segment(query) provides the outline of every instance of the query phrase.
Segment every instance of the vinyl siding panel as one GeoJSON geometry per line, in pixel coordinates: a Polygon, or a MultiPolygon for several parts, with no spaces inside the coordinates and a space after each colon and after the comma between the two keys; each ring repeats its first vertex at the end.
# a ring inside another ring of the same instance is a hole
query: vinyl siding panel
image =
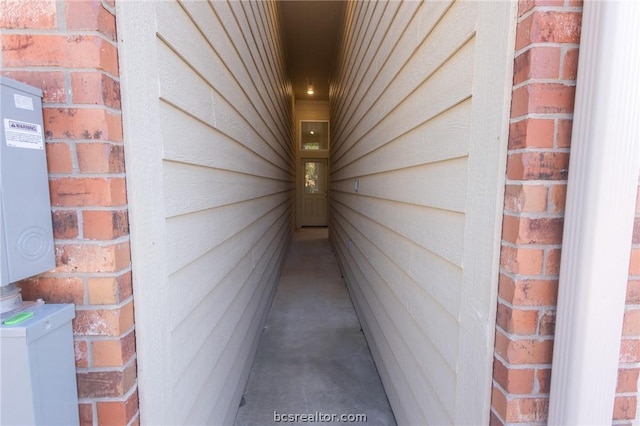
{"type": "MultiPolygon", "coordinates": [[[[153,193],[137,186],[135,171],[129,184],[137,198],[132,203],[132,228],[146,220],[144,209],[154,209],[154,237],[144,234],[135,240],[140,244],[158,245],[162,258],[160,270],[147,270],[143,247],[133,248],[137,322],[143,324],[138,341],[141,348],[140,393],[142,422],[149,424],[230,424],[236,413],[293,228],[295,185],[295,153],[293,145],[291,88],[285,76],[277,10],[273,2],[163,1],[121,6],[131,21],[152,19],[155,34],[145,33],[146,41],[130,40],[151,52],[149,58],[159,65],[146,65],[147,77],[158,82],[155,94],[137,93],[135,87],[126,87],[131,97],[140,95],[139,105],[150,104],[148,118],[155,132],[153,140],[137,139],[131,131],[129,169],[155,167],[153,193]],[[160,375],[167,391],[147,385],[160,375]],[[162,341],[162,349],[153,355],[157,361],[143,355],[151,353],[156,341],[162,341]],[[155,282],[145,281],[153,273],[155,282]]],[[[129,58],[129,75],[134,74],[135,59],[129,58]]]]}
{"type": "Polygon", "coordinates": [[[491,355],[497,282],[498,220],[501,208],[508,111],[508,80],[500,82],[500,75],[509,75],[507,54],[515,16],[510,4],[459,1],[349,2],[338,60],[331,86],[330,238],[340,262],[378,368],[399,424],[476,424],[488,421],[491,355]],[[479,87],[481,81],[498,77],[498,86],[493,92],[479,87]],[[489,253],[481,262],[471,261],[479,253],[489,253]],[[492,66],[479,66],[487,60],[492,66]],[[481,171],[484,164],[490,172],[481,171]]]}

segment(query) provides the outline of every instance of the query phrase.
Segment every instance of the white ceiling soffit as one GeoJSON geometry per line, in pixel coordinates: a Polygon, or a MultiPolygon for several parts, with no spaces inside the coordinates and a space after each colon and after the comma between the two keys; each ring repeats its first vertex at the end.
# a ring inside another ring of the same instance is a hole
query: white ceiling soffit
{"type": "Polygon", "coordinates": [[[336,47],[343,20],[344,6],[344,1],[288,0],[278,1],[282,25],[282,34],[284,41],[286,56],[286,66],[293,85],[296,99],[307,100],[328,100],[329,90],[329,79],[333,64],[336,47]],[[312,96],[307,94],[307,84],[312,84],[315,92],[312,96]]]}

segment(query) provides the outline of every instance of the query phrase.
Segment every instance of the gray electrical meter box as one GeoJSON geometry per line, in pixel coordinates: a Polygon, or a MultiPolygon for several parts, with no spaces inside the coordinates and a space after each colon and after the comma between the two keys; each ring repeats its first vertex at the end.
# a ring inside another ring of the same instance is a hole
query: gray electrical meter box
{"type": "Polygon", "coordinates": [[[36,303],[5,320],[0,325],[0,342],[2,349],[0,376],[1,389],[0,424],[5,425],[79,425],[76,372],[72,328],[72,320],[75,316],[74,306],[70,304],[50,304],[36,303]]]}
{"type": "Polygon", "coordinates": [[[46,271],[55,267],[55,260],[48,179],[43,126],[41,90],[4,77],[0,77],[0,95],[1,99],[0,120],[1,133],[0,158],[0,285],[5,286],[11,283],[46,271]]]}

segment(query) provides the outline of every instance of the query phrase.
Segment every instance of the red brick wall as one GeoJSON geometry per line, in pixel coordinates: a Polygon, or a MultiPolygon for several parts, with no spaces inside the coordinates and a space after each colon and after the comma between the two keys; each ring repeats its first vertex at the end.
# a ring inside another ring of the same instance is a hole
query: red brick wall
{"type": "MultiPolygon", "coordinates": [[[[491,417],[491,424],[507,424],[546,421],[548,412],[555,315],[566,188],[568,172],[572,119],[576,80],[582,4],[577,0],[521,0],[519,4],[515,54],[511,119],[508,153],[498,300],[491,417]]],[[[631,268],[618,389],[614,417],[615,422],[634,419],[640,351],[640,280],[640,225],[637,219],[634,235],[634,261],[631,268]]]]}
{"type": "Polygon", "coordinates": [[[631,256],[627,289],[625,312],[623,327],[620,357],[620,364],[617,387],[617,396],[614,408],[616,419],[625,420],[622,424],[629,424],[628,420],[631,420],[640,415],[637,411],[638,385],[638,378],[640,374],[640,184],[639,186],[636,201],[636,213],[633,231],[631,256]]]}
{"type": "Polygon", "coordinates": [[[20,283],[25,301],[41,297],[51,303],[68,302],[76,304],[76,318],[73,322],[81,424],[125,424],[138,422],[135,343],[127,210],[114,1],[3,0],[0,4],[0,26],[2,30],[2,75],[44,89],[44,117],[56,254],[56,269],[20,283]]]}

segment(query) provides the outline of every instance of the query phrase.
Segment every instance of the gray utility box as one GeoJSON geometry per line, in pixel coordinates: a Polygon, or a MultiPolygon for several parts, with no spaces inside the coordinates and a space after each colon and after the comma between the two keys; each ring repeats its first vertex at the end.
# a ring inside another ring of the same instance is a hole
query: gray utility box
{"type": "Polygon", "coordinates": [[[1,133],[0,160],[0,285],[4,286],[51,269],[55,267],[55,261],[46,157],[43,129],[41,90],[0,76],[0,95],[1,99],[0,120],[1,133]]]}
{"type": "Polygon", "coordinates": [[[43,304],[39,303],[22,311],[34,313],[31,317],[16,325],[0,324],[1,362],[0,379],[1,385],[0,425],[79,425],[79,419],[74,350],[71,321],[75,316],[74,304],[43,304]]]}

